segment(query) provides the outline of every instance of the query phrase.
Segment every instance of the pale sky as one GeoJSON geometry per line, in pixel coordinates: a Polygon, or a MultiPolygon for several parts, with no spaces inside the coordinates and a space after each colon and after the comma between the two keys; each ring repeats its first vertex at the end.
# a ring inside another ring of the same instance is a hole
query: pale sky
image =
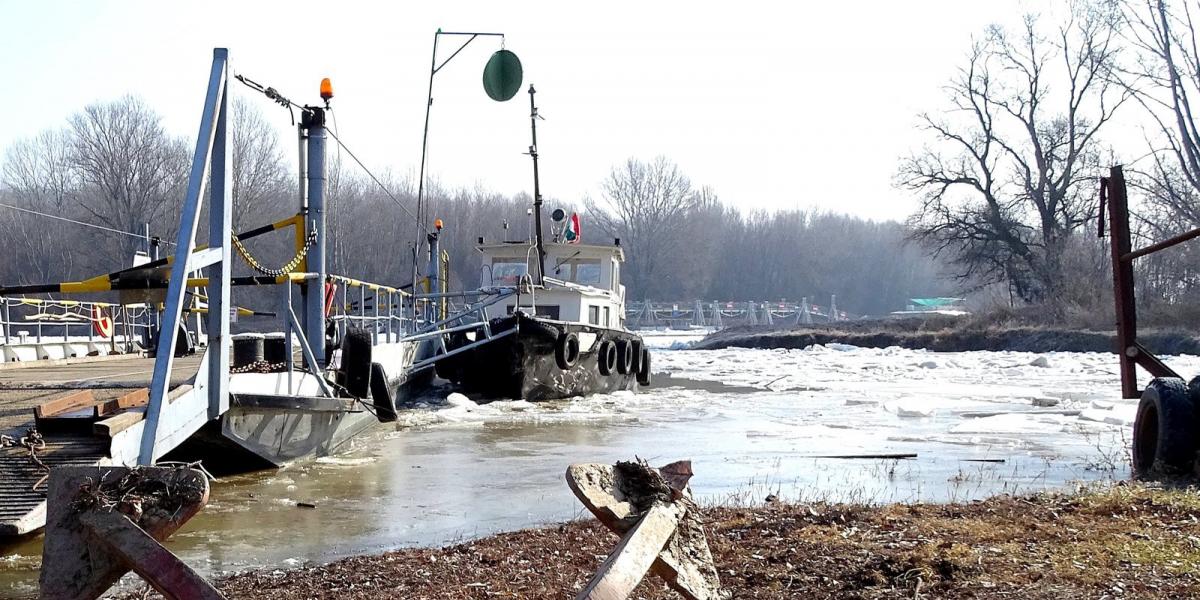
{"type": "MultiPolygon", "coordinates": [[[[971,38],[992,22],[1011,22],[1034,5],[1016,1],[742,2],[249,2],[0,0],[0,72],[4,78],[4,120],[0,124],[0,146],[65,123],[66,117],[91,102],[132,93],[146,99],[173,133],[195,137],[213,46],[229,47],[233,71],[274,87],[298,102],[316,102],[320,78],[332,78],[339,135],[374,171],[416,174],[434,30],[502,32],[524,64],[525,83],[514,101],[495,103],[481,89],[481,69],[500,41],[480,37],[435,77],[430,139],[430,173],[449,186],[480,186],[508,194],[531,190],[527,85],[535,83],[540,111],[539,138],[543,195],[577,201],[597,191],[611,167],[632,156],[649,159],[661,154],[675,161],[697,186],[711,185],[723,200],[744,210],[819,207],[877,219],[902,218],[915,209],[915,199],[891,186],[898,158],[925,140],[916,129],[918,112],[944,107],[941,87],[962,62],[971,38]]],[[[252,95],[279,127],[287,158],[295,156],[294,134],[285,111],[252,95]]],[[[445,59],[463,38],[442,37],[440,56],[445,59]]],[[[237,94],[253,94],[235,83],[237,94]]]]}

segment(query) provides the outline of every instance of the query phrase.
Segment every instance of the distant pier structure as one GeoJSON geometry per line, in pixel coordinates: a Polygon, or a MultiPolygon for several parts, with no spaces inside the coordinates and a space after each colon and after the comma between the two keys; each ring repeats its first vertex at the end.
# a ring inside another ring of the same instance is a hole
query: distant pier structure
{"type": "Polygon", "coordinates": [[[798,302],[784,300],[772,302],[766,301],[707,301],[699,300],[670,302],[650,301],[638,301],[627,304],[626,312],[626,326],[633,329],[687,329],[702,328],[721,329],[726,327],[750,325],[800,325],[850,320],[856,317],[837,308],[837,296],[832,295],[828,304],[818,304],[805,297],[798,302]]]}

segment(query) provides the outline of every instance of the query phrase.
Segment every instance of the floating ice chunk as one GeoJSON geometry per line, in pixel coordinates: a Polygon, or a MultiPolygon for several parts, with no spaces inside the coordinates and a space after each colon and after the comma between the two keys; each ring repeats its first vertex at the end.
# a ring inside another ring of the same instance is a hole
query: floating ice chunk
{"type": "Polygon", "coordinates": [[[1061,403],[1061,399],[1052,397],[1034,397],[1032,400],[1032,405],[1038,407],[1053,407],[1057,406],[1061,403]]]}
{"type": "Polygon", "coordinates": [[[1039,367],[1044,368],[1048,368],[1052,366],[1050,360],[1045,356],[1038,356],[1029,363],[1029,366],[1039,367]]]}
{"type": "Polygon", "coordinates": [[[913,399],[906,399],[885,403],[884,408],[902,418],[922,418],[931,416],[935,411],[936,407],[924,402],[913,399]]]}
{"type": "Polygon", "coordinates": [[[880,403],[876,400],[856,398],[849,398],[845,400],[845,406],[874,406],[880,403]]]}
{"type": "Polygon", "coordinates": [[[376,458],[372,457],[360,457],[354,458],[346,457],[324,456],[316,459],[315,462],[321,464],[348,466],[352,466],[368,464],[375,462],[376,458]]]}
{"type": "Polygon", "coordinates": [[[1083,410],[1079,417],[1082,420],[1102,423],[1121,426],[1132,426],[1136,418],[1136,406],[1132,407],[1119,406],[1115,407],[1111,410],[1093,409],[1083,410]]]}
{"type": "Polygon", "coordinates": [[[921,368],[928,369],[935,369],[939,367],[939,364],[935,361],[931,360],[927,360],[920,363],[917,365],[921,368]]]}
{"type": "Polygon", "coordinates": [[[826,348],[837,351],[844,352],[854,351],[859,349],[858,347],[849,344],[837,343],[830,343],[825,345],[826,348]]]}
{"type": "Polygon", "coordinates": [[[949,429],[950,433],[961,434],[967,433],[976,434],[1016,434],[1057,433],[1063,431],[1063,426],[1061,422],[1043,415],[1035,415],[1011,413],[968,420],[949,429]]]}
{"type": "Polygon", "coordinates": [[[447,404],[456,407],[460,407],[469,409],[480,406],[463,394],[457,392],[453,392],[446,397],[447,404]]]}

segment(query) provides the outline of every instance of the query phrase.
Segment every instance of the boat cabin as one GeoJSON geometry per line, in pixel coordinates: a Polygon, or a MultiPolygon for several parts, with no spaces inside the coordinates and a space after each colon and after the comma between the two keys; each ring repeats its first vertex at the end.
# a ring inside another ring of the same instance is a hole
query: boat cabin
{"type": "MultiPolygon", "coordinates": [[[[505,299],[487,308],[487,317],[491,319],[512,314],[519,302],[521,309],[542,318],[617,329],[624,329],[625,287],[621,284],[620,269],[625,257],[620,245],[545,244],[545,287],[505,299]]],[[[518,287],[526,274],[533,278],[537,271],[537,251],[531,244],[522,242],[479,246],[478,250],[484,255],[481,270],[481,287],[518,287]]]]}

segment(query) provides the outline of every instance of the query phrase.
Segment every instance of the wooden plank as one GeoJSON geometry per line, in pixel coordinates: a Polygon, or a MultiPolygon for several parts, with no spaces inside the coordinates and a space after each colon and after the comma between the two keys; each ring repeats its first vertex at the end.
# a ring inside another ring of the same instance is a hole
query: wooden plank
{"type": "Polygon", "coordinates": [[[684,508],[677,504],[655,503],[641,518],[604,562],[591,581],[577,596],[576,600],[626,600],[645,576],[676,530],[685,512],[684,508]]]}
{"type": "MultiPolygon", "coordinates": [[[[686,600],[708,600],[721,598],[719,580],[702,528],[696,515],[687,514],[677,531],[652,565],[651,570],[686,600]]],[[[622,494],[618,473],[611,464],[576,464],[568,467],[566,477],[569,486],[575,495],[599,521],[619,536],[624,536],[636,523],[635,508],[622,494]]],[[[674,473],[670,479],[683,479],[674,473]]]]}
{"type": "Polygon", "coordinates": [[[143,420],[145,416],[143,411],[128,411],[104,419],[93,424],[93,430],[94,435],[109,437],[109,438],[143,420]]]}
{"type": "Polygon", "coordinates": [[[170,600],[224,600],[225,596],[191,568],[130,520],[126,515],[114,512],[104,513],[88,513],[80,516],[80,521],[88,530],[92,540],[108,549],[166,598],[170,600]]]}
{"type": "Polygon", "coordinates": [[[141,388],[125,394],[115,399],[103,402],[94,407],[94,417],[100,417],[113,414],[130,408],[143,407],[148,404],[149,388],[141,388]]]}
{"type": "Polygon", "coordinates": [[[35,416],[38,420],[76,410],[88,408],[97,403],[91,389],[81,389],[41,404],[34,409],[35,416]]]}

